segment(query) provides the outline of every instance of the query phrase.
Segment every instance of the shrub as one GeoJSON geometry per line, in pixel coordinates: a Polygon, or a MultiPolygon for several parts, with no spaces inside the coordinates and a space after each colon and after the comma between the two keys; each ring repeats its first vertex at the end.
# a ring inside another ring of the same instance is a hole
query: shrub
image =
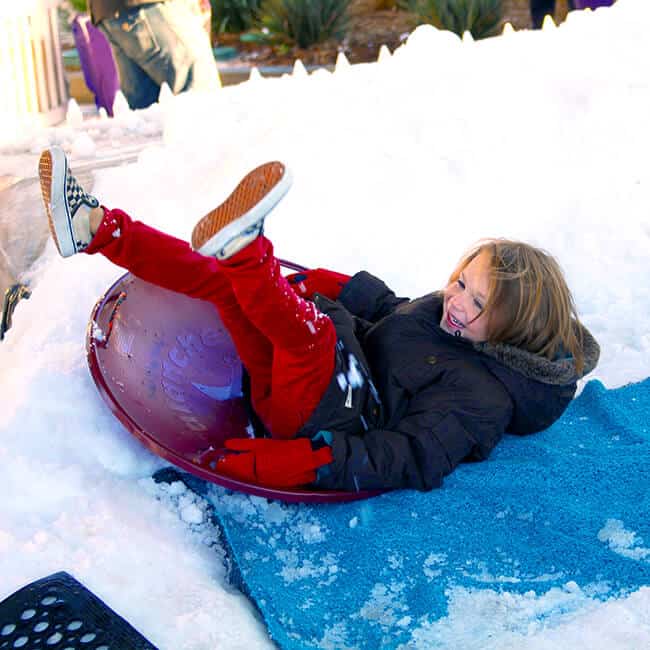
{"type": "Polygon", "coordinates": [[[502,0],[407,0],[403,5],[416,16],[419,24],[429,23],[439,28],[449,30],[461,36],[465,31],[469,31],[474,39],[478,39],[496,35],[500,29],[503,16],[502,0]]]}
{"type": "Polygon", "coordinates": [[[241,32],[249,30],[255,23],[262,0],[211,0],[212,12],[212,21],[213,33],[230,32],[241,32]]]}
{"type": "Polygon", "coordinates": [[[282,40],[286,43],[298,45],[302,49],[332,38],[338,40],[343,38],[347,30],[349,22],[348,11],[350,0],[265,0],[262,4],[260,15],[260,22],[268,31],[270,36],[282,40]]]}
{"type": "Polygon", "coordinates": [[[84,13],[88,11],[87,0],[69,0],[69,3],[74,11],[81,13],[84,13]]]}

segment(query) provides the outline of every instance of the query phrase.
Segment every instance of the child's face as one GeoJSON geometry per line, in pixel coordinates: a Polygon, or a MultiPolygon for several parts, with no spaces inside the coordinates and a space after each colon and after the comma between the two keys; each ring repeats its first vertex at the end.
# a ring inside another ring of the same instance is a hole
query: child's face
{"type": "Polygon", "coordinates": [[[476,343],[487,340],[487,316],[482,312],[487,300],[489,285],[490,259],[488,254],[484,252],[473,259],[462,271],[457,281],[450,284],[445,288],[444,293],[443,313],[440,325],[442,329],[451,334],[463,337],[476,343]]]}

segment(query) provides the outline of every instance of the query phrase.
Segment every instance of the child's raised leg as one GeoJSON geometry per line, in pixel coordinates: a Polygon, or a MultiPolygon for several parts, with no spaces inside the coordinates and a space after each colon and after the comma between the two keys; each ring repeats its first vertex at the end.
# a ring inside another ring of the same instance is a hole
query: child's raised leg
{"type": "Polygon", "coordinates": [[[273,355],[270,399],[254,406],[274,437],[292,438],[307,421],[322,398],[333,376],[337,335],[331,319],[318,311],[313,303],[299,297],[281,273],[280,264],[274,256],[272,243],[261,235],[265,217],[286,192],[292,181],[283,163],[273,162],[261,166],[249,173],[225,202],[207,215],[197,224],[192,235],[192,244],[195,249],[219,259],[219,269],[228,277],[238,302],[246,316],[273,344],[273,355]]]}
{"type": "Polygon", "coordinates": [[[314,303],[298,296],[282,274],[279,262],[274,256],[272,243],[266,237],[260,236],[236,254],[220,263],[220,267],[230,280],[239,305],[250,320],[273,344],[273,358],[271,394],[264,414],[268,420],[273,437],[289,438],[294,436],[307,421],[322,398],[333,376],[335,361],[336,331],[330,317],[318,311],[314,303]]]}

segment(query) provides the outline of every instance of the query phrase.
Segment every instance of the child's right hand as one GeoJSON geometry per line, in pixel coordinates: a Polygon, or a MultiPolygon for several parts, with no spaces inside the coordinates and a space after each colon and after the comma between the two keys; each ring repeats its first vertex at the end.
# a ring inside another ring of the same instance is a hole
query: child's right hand
{"type": "Polygon", "coordinates": [[[225,440],[223,449],[214,451],[216,463],[215,468],[218,473],[234,479],[267,487],[278,488],[294,487],[315,482],[317,469],[332,462],[331,447],[322,444],[314,448],[308,438],[298,438],[289,440],[250,438],[234,438],[225,440]]]}

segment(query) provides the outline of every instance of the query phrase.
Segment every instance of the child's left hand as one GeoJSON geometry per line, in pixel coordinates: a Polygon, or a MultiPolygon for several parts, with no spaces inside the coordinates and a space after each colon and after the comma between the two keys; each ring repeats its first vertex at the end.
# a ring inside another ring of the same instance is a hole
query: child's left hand
{"type": "Polygon", "coordinates": [[[352,277],[350,276],[321,268],[317,268],[287,275],[286,278],[293,288],[296,293],[303,298],[312,299],[315,293],[319,293],[333,300],[337,299],[342,290],[345,285],[352,277]]]}

